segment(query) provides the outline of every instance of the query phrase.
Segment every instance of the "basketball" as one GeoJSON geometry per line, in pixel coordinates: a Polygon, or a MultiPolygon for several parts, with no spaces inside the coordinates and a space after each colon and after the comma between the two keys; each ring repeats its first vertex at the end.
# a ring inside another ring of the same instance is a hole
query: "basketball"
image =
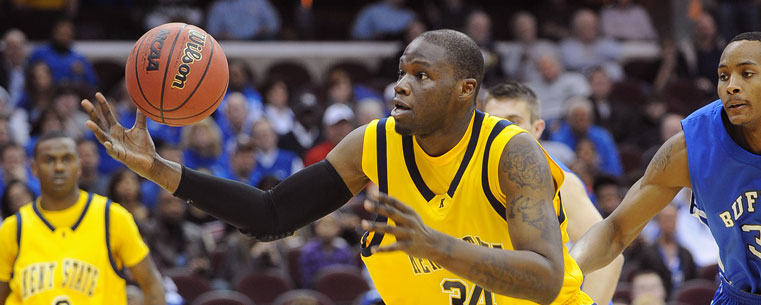
{"type": "Polygon", "coordinates": [[[199,27],[182,23],[168,23],[153,28],[143,35],[134,45],[126,63],[125,72],[126,85],[130,96],[139,110],[149,118],[161,124],[172,126],[183,126],[192,124],[206,118],[215,111],[226,93],[229,75],[227,59],[222,49],[215,39],[199,27]]]}

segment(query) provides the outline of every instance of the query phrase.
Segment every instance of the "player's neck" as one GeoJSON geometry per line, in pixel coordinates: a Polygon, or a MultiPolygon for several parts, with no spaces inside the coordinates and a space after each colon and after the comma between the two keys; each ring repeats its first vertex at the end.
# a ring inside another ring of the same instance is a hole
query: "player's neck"
{"type": "Polygon", "coordinates": [[[63,210],[74,205],[78,201],[80,193],[76,188],[71,192],[62,196],[52,196],[49,194],[42,193],[40,200],[40,206],[45,210],[52,211],[56,211],[63,210]]]}
{"type": "Polygon", "coordinates": [[[733,138],[737,144],[752,153],[757,155],[761,155],[761,125],[756,126],[734,126],[734,134],[733,138]]]}
{"type": "Polygon", "coordinates": [[[448,120],[448,124],[442,126],[432,133],[424,135],[415,135],[418,144],[429,156],[439,156],[447,152],[456,146],[460,141],[469,127],[473,113],[473,108],[471,111],[465,112],[458,117],[448,120]]]}

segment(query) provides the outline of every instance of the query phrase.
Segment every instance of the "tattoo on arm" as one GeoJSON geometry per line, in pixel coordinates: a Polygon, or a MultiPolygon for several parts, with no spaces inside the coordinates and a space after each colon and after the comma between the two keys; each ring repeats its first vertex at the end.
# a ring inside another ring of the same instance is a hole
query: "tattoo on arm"
{"type": "Polygon", "coordinates": [[[540,151],[536,151],[536,147],[529,145],[522,145],[516,142],[507,153],[500,164],[500,170],[506,173],[509,180],[516,184],[521,188],[528,188],[531,195],[517,194],[511,198],[508,195],[507,210],[506,212],[509,219],[514,219],[520,216],[522,221],[526,222],[541,232],[542,237],[546,240],[551,238],[554,231],[547,224],[552,222],[547,219],[549,215],[544,211],[544,207],[552,205],[541,197],[547,195],[531,196],[532,194],[545,192],[554,193],[554,190],[547,187],[551,184],[552,178],[545,161],[539,158],[544,158],[540,151]]]}
{"type": "Polygon", "coordinates": [[[664,171],[668,166],[671,163],[672,149],[673,148],[671,144],[666,145],[663,149],[658,151],[654,158],[653,162],[654,170],[659,171],[664,171]]]}

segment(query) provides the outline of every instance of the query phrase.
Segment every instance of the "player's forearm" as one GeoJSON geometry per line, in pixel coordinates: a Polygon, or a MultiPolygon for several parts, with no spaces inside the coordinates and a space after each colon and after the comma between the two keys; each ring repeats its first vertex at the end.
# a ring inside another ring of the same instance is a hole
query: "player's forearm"
{"type": "Polygon", "coordinates": [[[618,255],[613,262],[602,268],[585,276],[584,282],[582,290],[586,293],[598,304],[609,304],[615,292],[617,286],[624,260],[623,255],[618,255]]]}
{"type": "Polygon", "coordinates": [[[187,200],[196,207],[219,219],[231,224],[261,240],[271,240],[287,236],[297,229],[310,223],[337,209],[349,200],[352,195],[338,174],[329,162],[322,161],[298,172],[287,178],[274,188],[265,192],[249,185],[201,173],[187,168],[183,169],[181,181],[174,195],[187,200]]]}
{"type": "Polygon", "coordinates": [[[596,224],[591,228],[587,232],[580,240],[575,243],[570,253],[581,269],[584,274],[588,274],[604,267],[610,263],[623,251],[625,244],[614,239],[613,227],[610,221],[607,219],[596,224]]]}
{"type": "Polygon", "coordinates": [[[440,246],[432,259],[446,269],[473,282],[484,289],[497,294],[518,298],[531,300],[541,304],[549,304],[556,298],[562,286],[564,262],[553,262],[549,259],[537,253],[529,251],[514,251],[490,248],[472,244],[437,232],[440,246]]]}
{"type": "Polygon", "coordinates": [[[143,289],[144,304],[149,305],[166,305],[167,303],[165,297],[165,291],[160,281],[155,281],[143,289]]]}
{"type": "Polygon", "coordinates": [[[10,288],[8,282],[0,281],[0,304],[5,304],[5,302],[10,293],[10,288]]]}

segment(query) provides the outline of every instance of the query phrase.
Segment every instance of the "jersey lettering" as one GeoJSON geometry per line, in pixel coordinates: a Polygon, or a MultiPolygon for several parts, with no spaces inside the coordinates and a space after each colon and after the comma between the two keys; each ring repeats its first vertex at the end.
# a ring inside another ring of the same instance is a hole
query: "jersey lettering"
{"type": "MultiPolygon", "coordinates": [[[[755,237],[756,244],[761,247],[761,225],[744,225],[741,227],[744,232],[756,231],[760,234],[756,234],[755,237]]],[[[761,258],[761,251],[758,249],[753,245],[747,245],[750,252],[754,255],[759,258],[761,258]]]]}
{"type": "Polygon", "coordinates": [[[755,209],[754,205],[759,195],[757,191],[747,191],[737,196],[735,200],[731,205],[731,210],[726,210],[722,212],[718,215],[724,223],[726,227],[733,227],[735,223],[746,211],[749,213],[754,213],[755,209]]]}
{"type": "Polygon", "coordinates": [[[41,263],[31,264],[22,269],[21,273],[22,277],[21,284],[22,282],[22,299],[25,300],[37,294],[50,290],[54,288],[54,276],[57,263],[55,262],[43,262],[41,263]]]}

